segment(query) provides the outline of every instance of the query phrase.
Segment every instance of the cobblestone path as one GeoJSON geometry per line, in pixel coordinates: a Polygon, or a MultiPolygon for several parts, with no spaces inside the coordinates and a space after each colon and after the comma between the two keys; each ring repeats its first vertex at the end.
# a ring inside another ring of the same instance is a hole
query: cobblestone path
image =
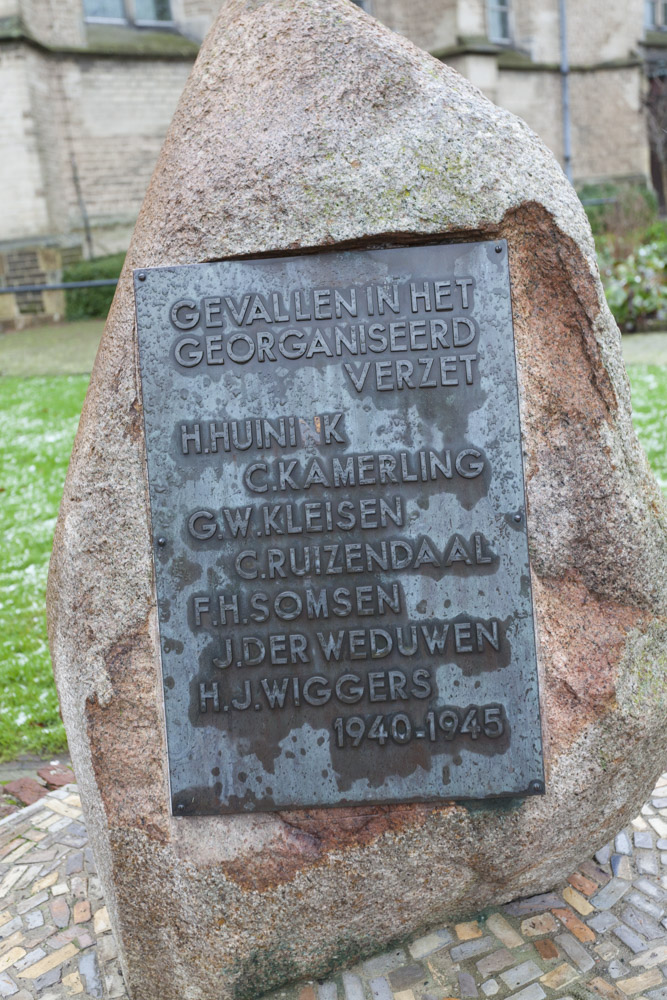
{"type": "MultiPolygon", "coordinates": [[[[667,1000],[667,772],[636,819],[592,859],[584,861],[562,886],[541,895],[511,903],[463,923],[443,926],[319,982],[308,981],[271,994],[271,1000],[461,1000],[667,1000]]],[[[63,1000],[68,997],[127,998],[116,948],[74,784],[53,792],[17,814],[0,821],[0,996],[23,1000],[63,1000]]]]}

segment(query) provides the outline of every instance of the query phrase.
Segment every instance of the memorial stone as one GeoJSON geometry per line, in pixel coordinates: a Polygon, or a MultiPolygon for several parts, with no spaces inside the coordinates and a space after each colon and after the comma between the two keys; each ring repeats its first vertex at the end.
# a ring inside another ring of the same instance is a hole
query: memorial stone
{"type": "Polygon", "coordinates": [[[662,769],[666,744],[664,679],[667,600],[665,506],[634,436],[618,332],[604,301],[586,216],[553,157],[522,122],[489,103],[466,81],[344,0],[228,0],[205,42],[171,127],[140,216],[95,366],[67,479],[49,579],[50,642],[71,753],[129,990],[135,1000],[251,997],[305,975],[319,976],[430,924],[550,888],[633,817],[662,769]]]}

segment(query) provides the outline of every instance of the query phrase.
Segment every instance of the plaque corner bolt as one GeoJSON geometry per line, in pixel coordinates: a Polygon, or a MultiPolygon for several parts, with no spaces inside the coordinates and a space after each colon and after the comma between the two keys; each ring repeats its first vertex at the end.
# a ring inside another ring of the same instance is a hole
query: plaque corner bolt
{"type": "Polygon", "coordinates": [[[499,254],[502,253],[503,249],[502,244],[496,244],[495,248],[495,252],[499,254]]]}
{"type": "Polygon", "coordinates": [[[142,271],[137,274],[137,280],[143,282],[145,281],[147,276],[145,271],[142,271]]]}
{"type": "Polygon", "coordinates": [[[518,512],[513,515],[513,519],[516,523],[520,523],[522,520],[522,512],[518,512]]]}
{"type": "Polygon", "coordinates": [[[167,541],[165,537],[161,536],[157,538],[157,543],[159,547],[163,547],[166,545],[167,541]]]}
{"type": "Polygon", "coordinates": [[[536,795],[540,795],[545,794],[545,787],[544,782],[539,780],[534,781],[530,782],[528,790],[530,794],[536,795]]]}
{"type": "Polygon", "coordinates": [[[174,804],[174,813],[183,813],[185,809],[185,803],[181,802],[178,802],[174,804]]]}

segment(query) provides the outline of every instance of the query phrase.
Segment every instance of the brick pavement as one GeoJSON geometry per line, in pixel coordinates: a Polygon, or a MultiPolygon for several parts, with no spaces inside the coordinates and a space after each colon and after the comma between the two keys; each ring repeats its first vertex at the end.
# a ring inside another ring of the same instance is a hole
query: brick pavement
{"type": "MultiPolygon", "coordinates": [[[[467,1000],[667,1000],[667,772],[637,818],[592,859],[584,860],[564,884],[533,898],[519,900],[460,923],[444,925],[320,981],[306,981],[270,994],[270,1000],[467,1000]]],[[[23,1000],[63,1000],[70,997],[127,998],[115,943],[74,785],[67,785],[0,823],[0,996],[23,1000]]]]}

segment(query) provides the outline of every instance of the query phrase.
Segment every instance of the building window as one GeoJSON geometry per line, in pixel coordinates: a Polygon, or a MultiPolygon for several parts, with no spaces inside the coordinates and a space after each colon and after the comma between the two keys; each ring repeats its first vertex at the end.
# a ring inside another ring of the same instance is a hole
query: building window
{"type": "Polygon", "coordinates": [[[85,18],[90,21],[116,23],[146,25],[157,25],[172,22],[172,18],[170,0],[83,0],[85,18]]]}
{"type": "Polygon", "coordinates": [[[367,12],[371,13],[371,4],[372,0],[352,0],[353,3],[361,8],[367,12]]]}
{"type": "Polygon", "coordinates": [[[489,39],[495,42],[503,43],[507,43],[511,40],[510,31],[510,13],[509,8],[510,0],[487,0],[487,11],[488,31],[489,39]]]}
{"type": "Polygon", "coordinates": [[[667,2],[664,0],[645,0],[645,26],[647,30],[667,31],[667,2]]]}

